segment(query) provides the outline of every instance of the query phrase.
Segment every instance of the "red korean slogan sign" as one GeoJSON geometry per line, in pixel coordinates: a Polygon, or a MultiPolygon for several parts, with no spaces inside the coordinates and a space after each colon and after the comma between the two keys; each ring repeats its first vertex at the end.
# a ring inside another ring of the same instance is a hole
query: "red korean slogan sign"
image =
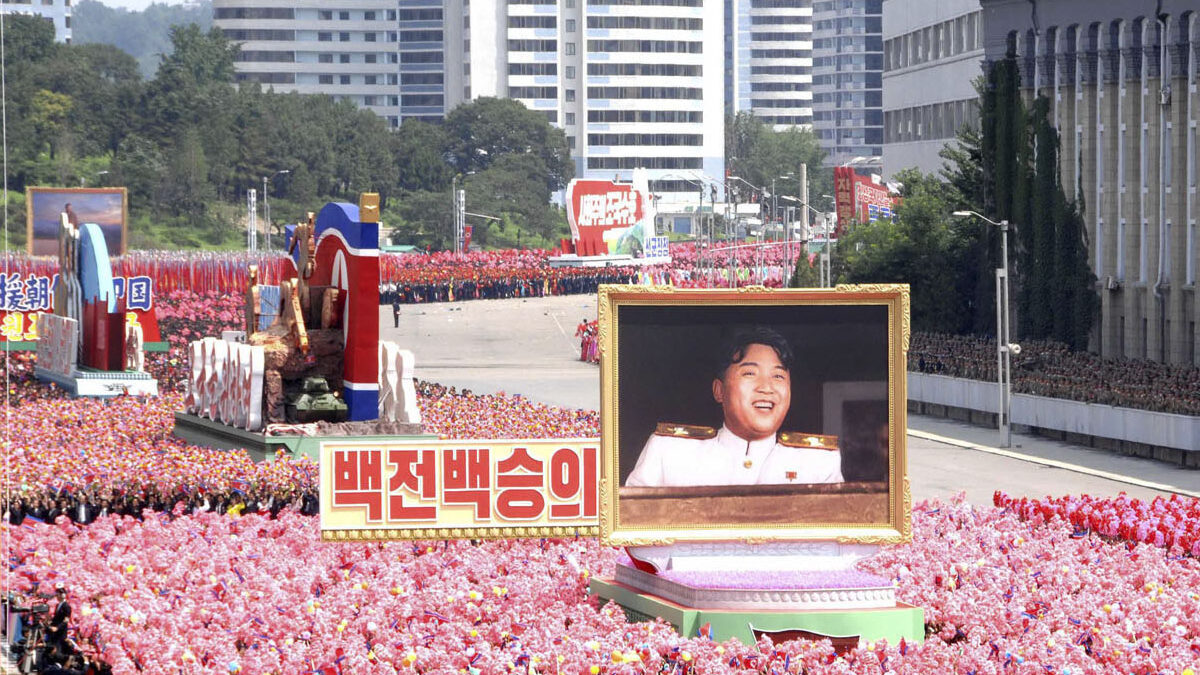
{"type": "Polygon", "coordinates": [[[851,167],[834,167],[835,196],[837,219],[837,232],[838,236],[853,222],[872,222],[880,218],[892,218],[900,200],[892,195],[885,186],[876,184],[869,178],[858,175],[851,167]]]}
{"type": "Polygon", "coordinates": [[[428,539],[594,535],[598,533],[599,439],[533,440],[452,440],[367,442],[354,441],[322,443],[320,453],[320,505],[322,537],[331,540],[358,539],[428,539]]]}
{"type": "Polygon", "coordinates": [[[567,197],[568,219],[576,252],[582,256],[604,255],[610,253],[602,235],[607,230],[630,227],[638,223],[645,214],[645,196],[628,183],[614,183],[607,180],[575,179],[567,187],[567,197]]]}

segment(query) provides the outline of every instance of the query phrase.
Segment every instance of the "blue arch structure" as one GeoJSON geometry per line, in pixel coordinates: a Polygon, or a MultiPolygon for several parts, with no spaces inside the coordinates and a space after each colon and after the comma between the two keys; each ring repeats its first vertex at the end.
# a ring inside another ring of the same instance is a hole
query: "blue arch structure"
{"type": "Polygon", "coordinates": [[[111,313],[117,311],[116,294],[107,247],[102,230],[98,224],[87,223],[80,226],[78,271],[82,294],[81,299],[83,303],[106,301],[106,311],[111,313]]]}

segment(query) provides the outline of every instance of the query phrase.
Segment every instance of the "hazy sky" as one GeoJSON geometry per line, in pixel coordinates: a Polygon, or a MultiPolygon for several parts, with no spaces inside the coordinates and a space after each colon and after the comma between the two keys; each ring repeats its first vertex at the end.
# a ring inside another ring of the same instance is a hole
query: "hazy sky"
{"type": "Polygon", "coordinates": [[[107,6],[139,11],[144,9],[154,2],[173,5],[183,4],[183,0],[100,0],[101,3],[107,6]]]}

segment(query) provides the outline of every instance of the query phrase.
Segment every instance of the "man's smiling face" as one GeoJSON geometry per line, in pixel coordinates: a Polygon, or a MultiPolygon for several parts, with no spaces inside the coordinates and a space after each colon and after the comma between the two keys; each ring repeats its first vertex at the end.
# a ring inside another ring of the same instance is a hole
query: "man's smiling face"
{"type": "Polygon", "coordinates": [[[727,367],[722,378],[713,380],[713,396],[723,406],[725,427],[740,437],[749,440],[758,440],[775,434],[779,429],[790,406],[790,374],[780,360],[774,348],[763,344],[753,343],[748,345],[739,359],[727,367]]]}

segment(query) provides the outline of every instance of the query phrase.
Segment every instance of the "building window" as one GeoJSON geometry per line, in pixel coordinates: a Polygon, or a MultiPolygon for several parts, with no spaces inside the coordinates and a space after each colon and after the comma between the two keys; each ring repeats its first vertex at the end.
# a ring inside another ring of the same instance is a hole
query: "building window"
{"type": "Polygon", "coordinates": [[[565,89],[565,102],[574,102],[576,99],[576,90],[572,89],[565,89]]]}
{"type": "Polygon", "coordinates": [[[570,126],[575,124],[575,113],[571,112],[565,112],[565,124],[570,126]]]}
{"type": "Polygon", "coordinates": [[[319,10],[319,20],[332,20],[332,11],[328,10],[319,10]]]}
{"type": "Polygon", "coordinates": [[[332,34],[328,32],[318,32],[318,41],[323,42],[332,41],[332,34]]]}
{"type": "Polygon", "coordinates": [[[346,42],[350,41],[350,32],[339,32],[339,40],[342,42],[346,42]]]}
{"type": "Polygon", "coordinates": [[[347,85],[351,84],[351,75],[339,75],[339,83],[342,85],[347,85]]]}
{"type": "Polygon", "coordinates": [[[377,42],[377,34],[373,32],[367,32],[364,36],[366,42],[377,42]]]}
{"type": "Polygon", "coordinates": [[[364,78],[364,84],[369,85],[377,85],[377,75],[365,75],[364,78]]]}
{"type": "Polygon", "coordinates": [[[332,85],[333,81],[333,76],[328,74],[323,74],[318,76],[318,80],[319,84],[326,85],[332,85]]]}
{"type": "Polygon", "coordinates": [[[376,20],[376,12],[372,11],[365,11],[364,14],[364,20],[368,21],[372,21],[376,20]]]}
{"type": "Polygon", "coordinates": [[[377,54],[365,54],[364,59],[365,63],[374,64],[377,62],[377,54]]]}
{"type": "Polygon", "coordinates": [[[345,64],[350,63],[350,54],[339,54],[339,62],[345,64]]]}
{"type": "Polygon", "coordinates": [[[333,54],[323,53],[318,55],[318,63],[333,63],[333,54]]]}
{"type": "Polygon", "coordinates": [[[573,66],[565,66],[565,75],[566,79],[576,79],[576,68],[573,66]]]}
{"type": "Polygon", "coordinates": [[[565,22],[565,29],[567,33],[572,33],[576,32],[576,19],[567,19],[565,22]]]}
{"type": "Polygon", "coordinates": [[[340,11],[339,14],[339,20],[343,20],[343,21],[351,19],[350,18],[350,13],[347,11],[340,11]]]}
{"type": "Polygon", "coordinates": [[[387,21],[397,21],[397,10],[387,10],[387,21]]]}
{"type": "Polygon", "coordinates": [[[576,54],[576,46],[574,42],[565,42],[565,54],[569,56],[576,54]]]}

